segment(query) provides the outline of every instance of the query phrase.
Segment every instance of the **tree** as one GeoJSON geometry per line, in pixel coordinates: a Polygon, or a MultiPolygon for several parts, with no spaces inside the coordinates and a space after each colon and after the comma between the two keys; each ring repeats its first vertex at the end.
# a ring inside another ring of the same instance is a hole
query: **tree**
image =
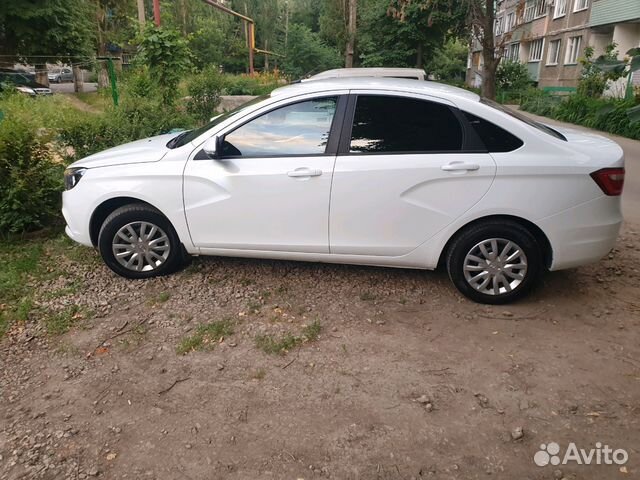
{"type": "MultiPolygon", "coordinates": [[[[511,39],[511,33],[502,35],[501,40],[496,44],[494,33],[494,26],[496,22],[496,0],[392,0],[390,8],[394,8],[401,17],[409,8],[418,7],[432,14],[438,11],[444,11],[448,9],[452,11],[465,12],[466,21],[459,25],[458,31],[468,30],[474,40],[478,42],[482,50],[483,62],[481,93],[487,98],[495,99],[496,93],[496,72],[500,62],[505,44],[511,39]]],[[[518,16],[522,15],[525,0],[520,0],[518,6],[518,16]]]]}
{"type": "Polygon", "coordinates": [[[355,46],[357,29],[357,0],[348,0],[347,11],[347,39],[345,51],[345,68],[352,68],[354,63],[355,46]]]}
{"type": "Polygon", "coordinates": [[[439,80],[454,83],[463,83],[465,76],[468,51],[468,47],[457,39],[453,38],[447,41],[439,48],[435,49],[432,58],[426,61],[425,70],[439,80]]]}
{"type": "Polygon", "coordinates": [[[337,50],[325,44],[321,39],[318,34],[311,31],[306,25],[294,24],[290,26],[287,56],[284,60],[283,65],[283,71],[294,78],[301,78],[311,74],[325,70],[339,67],[341,65],[340,54],[337,50]]]}
{"type": "Polygon", "coordinates": [[[69,61],[73,58],[76,62],[79,57],[87,57],[92,55],[94,46],[94,29],[90,19],[94,18],[91,4],[83,0],[34,0],[27,2],[20,0],[2,0],[2,7],[0,11],[0,53],[7,55],[15,55],[16,60],[24,61],[28,59],[36,65],[38,80],[42,83],[49,84],[44,63],[57,60],[69,61]]]}

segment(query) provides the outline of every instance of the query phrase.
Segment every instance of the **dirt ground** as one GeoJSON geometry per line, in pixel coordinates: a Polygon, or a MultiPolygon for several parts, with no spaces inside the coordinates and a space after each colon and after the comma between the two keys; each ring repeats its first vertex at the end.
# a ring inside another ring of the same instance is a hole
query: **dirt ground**
{"type": "Polygon", "coordinates": [[[525,479],[596,479],[637,478],[640,470],[640,347],[637,332],[640,322],[640,225],[625,225],[616,250],[596,265],[546,275],[544,283],[527,299],[511,306],[491,307],[471,303],[457,293],[443,272],[433,272],[241,259],[196,259],[185,272],[152,281],[131,281],[115,277],[91,251],[82,262],[70,254],[53,259],[63,274],[34,283],[38,304],[56,311],[78,305],[70,332],[54,337],[38,321],[14,326],[0,344],[0,479],[59,479],[93,478],[116,479],[465,479],[486,478],[525,479]],[[585,465],[537,466],[532,459],[542,444],[551,442],[591,449],[597,442],[628,451],[627,465],[585,465]],[[281,354],[265,354],[255,342],[260,335],[297,335],[316,320],[321,326],[320,335],[281,354]],[[205,350],[179,354],[176,349],[203,324],[223,320],[233,326],[233,333],[204,346],[205,350]]]}

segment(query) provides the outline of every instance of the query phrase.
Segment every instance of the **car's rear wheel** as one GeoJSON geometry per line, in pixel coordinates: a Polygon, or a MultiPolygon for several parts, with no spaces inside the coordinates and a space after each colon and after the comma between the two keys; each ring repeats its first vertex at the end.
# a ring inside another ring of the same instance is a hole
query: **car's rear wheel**
{"type": "Polygon", "coordinates": [[[454,239],[447,252],[446,263],[450,278],[459,291],[469,298],[477,302],[489,304],[502,304],[511,302],[527,294],[537,283],[544,268],[541,249],[533,234],[520,224],[510,221],[497,221],[493,220],[473,225],[464,230],[454,239]]]}
{"type": "Polygon", "coordinates": [[[106,218],[99,232],[98,245],[101,256],[109,268],[119,275],[129,278],[147,278],[172,273],[184,265],[185,257],[182,246],[176,233],[170,222],[157,210],[145,204],[130,204],[117,209],[106,218]]]}

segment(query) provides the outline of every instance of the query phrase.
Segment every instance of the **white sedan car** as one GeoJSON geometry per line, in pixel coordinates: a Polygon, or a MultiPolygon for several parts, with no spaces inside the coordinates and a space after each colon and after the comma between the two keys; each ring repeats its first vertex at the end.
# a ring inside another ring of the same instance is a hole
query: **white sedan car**
{"type": "Polygon", "coordinates": [[[437,83],[385,78],[345,78],[311,81],[283,87],[215,119],[203,128],[133,142],[79,160],[66,170],[63,209],[68,235],[81,244],[97,247],[107,265],[117,274],[131,278],[146,278],[175,271],[192,255],[234,256],[429,269],[445,265],[455,286],[466,296],[481,303],[507,303],[527,293],[545,270],[566,269],[597,261],[612,249],[622,221],[620,199],[624,177],[623,151],[617,144],[600,136],[541,125],[467,91],[437,83]]]}

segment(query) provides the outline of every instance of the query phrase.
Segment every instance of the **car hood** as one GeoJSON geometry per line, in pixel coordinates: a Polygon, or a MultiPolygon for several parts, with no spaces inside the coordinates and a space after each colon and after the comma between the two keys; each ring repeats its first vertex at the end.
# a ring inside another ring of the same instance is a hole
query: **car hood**
{"type": "Polygon", "coordinates": [[[169,150],[166,146],[167,142],[179,133],[170,133],[144,139],[117,146],[89,156],[77,161],[70,166],[73,167],[80,167],[91,168],[126,164],[155,162],[161,160],[169,150]]]}
{"type": "Polygon", "coordinates": [[[624,153],[621,147],[615,142],[601,135],[573,128],[562,127],[554,125],[546,125],[562,134],[566,138],[571,149],[576,150],[587,155],[596,161],[601,161],[608,166],[614,166],[611,162],[616,162],[623,166],[624,153]]]}

